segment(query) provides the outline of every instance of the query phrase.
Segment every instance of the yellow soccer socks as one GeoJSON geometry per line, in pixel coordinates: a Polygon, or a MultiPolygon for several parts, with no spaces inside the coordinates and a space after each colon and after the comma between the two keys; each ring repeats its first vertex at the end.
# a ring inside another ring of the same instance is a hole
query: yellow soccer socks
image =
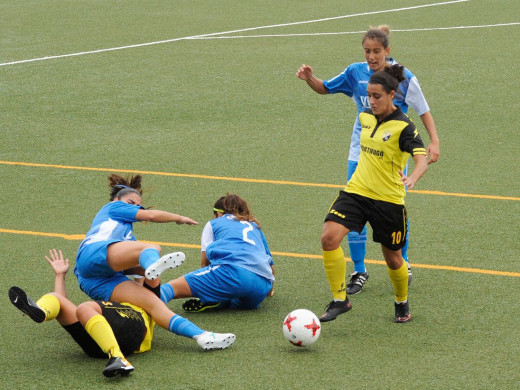
{"type": "Polygon", "coordinates": [[[330,251],[323,250],[323,262],[325,271],[334,300],[346,300],[346,288],[345,284],[346,274],[346,265],[344,253],[341,247],[338,247],[337,249],[330,251]]]}
{"type": "Polygon", "coordinates": [[[36,302],[37,306],[45,312],[45,321],[51,320],[57,317],[60,311],[61,306],[57,297],[51,294],[47,294],[43,296],[36,302]]]}
{"type": "Polygon", "coordinates": [[[389,276],[392,282],[394,289],[395,297],[395,302],[400,303],[407,301],[408,297],[408,271],[407,264],[404,260],[402,265],[398,270],[393,270],[387,267],[389,276]]]}
{"type": "Polygon", "coordinates": [[[114,334],[112,329],[106,319],[101,315],[95,315],[86,323],[85,328],[87,332],[99,346],[103,351],[109,355],[109,357],[119,357],[124,358],[114,334]]]}

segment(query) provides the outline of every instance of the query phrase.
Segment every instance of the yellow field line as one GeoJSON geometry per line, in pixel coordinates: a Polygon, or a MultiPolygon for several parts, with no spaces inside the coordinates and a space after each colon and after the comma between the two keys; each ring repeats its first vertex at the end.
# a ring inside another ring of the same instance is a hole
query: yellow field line
{"type": "MultiPolygon", "coordinates": [[[[451,266],[443,266],[437,265],[421,264],[414,262],[413,264],[414,268],[420,268],[451,271],[458,272],[473,273],[491,275],[503,276],[520,277],[520,272],[513,272],[461,267],[451,266]]],[[[6,229],[0,228],[0,233],[27,235],[49,237],[55,237],[67,240],[81,240],[86,236],[83,234],[71,234],[53,233],[6,229]]],[[[273,256],[300,258],[322,259],[321,255],[284,252],[276,252],[272,251],[273,256]]],[[[151,241],[147,241],[141,240],[144,242],[156,244],[167,247],[173,247],[195,249],[200,249],[200,245],[193,244],[175,243],[151,241]]],[[[385,265],[386,263],[380,260],[365,259],[365,263],[372,264],[385,265]]],[[[348,257],[346,260],[350,260],[348,257]]]]}
{"type": "MultiPolygon", "coordinates": [[[[213,180],[219,180],[256,183],[287,185],[314,187],[339,188],[343,188],[345,185],[330,184],[277,180],[243,178],[194,174],[138,170],[107,168],[87,167],[37,163],[6,161],[0,161],[0,164],[9,165],[52,168],[58,169],[81,170],[107,172],[129,173],[175,177],[194,178],[213,180]]],[[[434,195],[447,196],[463,197],[485,199],[520,201],[520,197],[488,195],[443,192],[441,191],[418,190],[409,190],[410,193],[414,193],[434,195]]]]}

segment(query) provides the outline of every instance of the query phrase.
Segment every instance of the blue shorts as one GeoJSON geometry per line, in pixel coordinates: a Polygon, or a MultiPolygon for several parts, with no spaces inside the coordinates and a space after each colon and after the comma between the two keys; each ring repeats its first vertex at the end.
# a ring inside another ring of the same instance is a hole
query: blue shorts
{"type": "Polygon", "coordinates": [[[115,243],[112,241],[101,241],[84,246],[78,253],[76,259],[76,269],[82,277],[89,278],[93,278],[110,277],[117,273],[117,272],[111,269],[107,262],[107,249],[110,244],[115,243]]]}
{"type": "Polygon", "coordinates": [[[266,297],[272,287],[271,281],[250,271],[243,268],[226,264],[221,265],[209,266],[197,270],[185,275],[185,279],[190,287],[193,296],[199,298],[203,303],[214,302],[220,302],[234,309],[256,309],[266,297]]]}
{"type": "Polygon", "coordinates": [[[93,278],[85,278],[77,274],[80,289],[92,299],[95,300],[107,301],[111,299],[110,298],[115,287],[119,284],[126,281],[131,280],[121,272],[116,272],[111,276],[107,277],[93,278]]]}

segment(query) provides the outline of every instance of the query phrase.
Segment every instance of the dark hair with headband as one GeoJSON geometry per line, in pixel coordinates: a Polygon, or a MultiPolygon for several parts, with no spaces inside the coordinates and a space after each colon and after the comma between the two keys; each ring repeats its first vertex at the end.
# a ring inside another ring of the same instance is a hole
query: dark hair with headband
{"type": "Polygon", "coordinates": [[[371,75],[369,83],[372,84],[377,84],[381,85],[386,92],[389,93],[393,91],[399,92],[399,83],[405,79],[404,72],[404,66],[397,64],[387,65],[384,70],[378,71],[371,75]]]}
{"type": "Polygon", "coordinates": [[[142,176],[138,174],[139,175],[132,176],[128,178],[124,178],[116,174],[112,174],[108,176],[110,191],[110,201],[112,201],[116,198],[120,199],[121,197],[130,193],[136,193],[141,196],[141,186],[142,176]]]}
{"type": "Polygon", "coordinates": [[[234,215],[236,219],[242,221],[255,222],[260,229],[260,224],[258,220],[252,214],[246,201],[236,194],[232,194],[228,193],[227,195],[220,198],[215,202],[213,211],[215,215],[219,212],[223,214],[230,214],[234,215]]]}

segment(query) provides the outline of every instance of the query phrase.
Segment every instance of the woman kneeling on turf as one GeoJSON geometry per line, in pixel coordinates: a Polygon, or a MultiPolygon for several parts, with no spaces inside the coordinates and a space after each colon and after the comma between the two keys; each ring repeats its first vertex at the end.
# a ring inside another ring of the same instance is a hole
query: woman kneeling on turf
{"type": "Polygon", "coordinates": [[[197,312],[204,310],[229,307],[233,309],[256,309],[267,296],[273,294],[274,272],[273,260],[264,235],[259,226],[259,222],[255,218],[250,211],[247,202],[237,195],[229,194],[218,199],[213,208],[214,219],[208,222],[204,227],[201,240],[202,268],[167,283],[161,286],[161,299],[166,302],[176,298],[197,297],[186,301],[183,305],[184,311],[197,312]]]}

